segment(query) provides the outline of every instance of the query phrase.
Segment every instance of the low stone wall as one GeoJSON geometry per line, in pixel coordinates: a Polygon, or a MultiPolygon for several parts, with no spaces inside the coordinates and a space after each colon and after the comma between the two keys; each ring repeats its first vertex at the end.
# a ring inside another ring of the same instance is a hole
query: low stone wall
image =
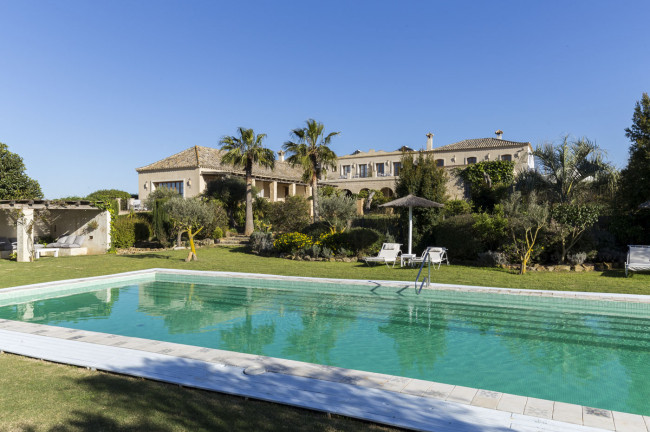
{"type": "MultiPolygon", "coordinates": [[[[527,267],[527,271],[554,272],[567,272],[571,271],[575,272],[596,271],[601,271],[624,268],[624,265],[619,263],[588,263],[590,264],[572,265],[543,265],[535,264],[527,267]]],[[[520,265],[508,265],[500,267],[512,270],[520,270],[520,265]]]]}

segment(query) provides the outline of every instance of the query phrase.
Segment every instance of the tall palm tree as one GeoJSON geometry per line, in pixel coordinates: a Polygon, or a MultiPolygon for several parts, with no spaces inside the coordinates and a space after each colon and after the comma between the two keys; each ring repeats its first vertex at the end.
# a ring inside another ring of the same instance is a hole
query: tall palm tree
{"type": "Polygon", "coordinates": [[[296,141],[288,141],[284,143],[283,149],[290,155],[287,160],[292,166],[300,165],[303,169],[303,181],[311,184],[312,189],[314,221],[319,221],[318,206],[318,192],[317,194],[318,181],[321,176],[322,170],[329,167],[335,168],[337,159],[336,155],[328,146],[332,138],[341,132],[332,132],[325,136],[323,131],[324,125],[313,119],[306,120],[306,127],[294,129],[291,133],[292,138],[296,141]]]}
{"type": "Polygon", "coordinates": [[[262,142],[266,134],[255,135],[253,129],[249,129],[238,127],[239,136],[229,136],[223,137],[220,141],[221,149],[227,152],[222,157],[222,163],[233,165],[244,169],[246,178],[246,212],[245,235],[251,235],[254,229],[253,218],[252,191],[252,174],[253,164],[256,164],[273,169],[275,161],[275,153],[271,150],[263,147],[262,142]]]}
{"type": "Polygon", "coordinates": [[[603,153],[596,143],[591,141],[586,138],[570,141],[568,136],[564,136],[562,144],[556,145],[548,143],[536,149],[534,153],[540,164],[540,171],[542,175],[538,180],[541,184],[542,188],[550,192],[550,197],[554,202],[571,203],[590,187],[596,187],[609,182],[613,177],[613,167],[605,161],[603,153]]]}

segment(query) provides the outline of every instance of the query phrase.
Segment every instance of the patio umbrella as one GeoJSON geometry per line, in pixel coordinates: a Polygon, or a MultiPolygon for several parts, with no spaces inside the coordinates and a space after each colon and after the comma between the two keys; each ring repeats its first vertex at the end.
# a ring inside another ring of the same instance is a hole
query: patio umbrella
{"type": "Polygon", "coordinates": [[[444,205],[430,200],[412,195],[409,195],[378,206],[381,207],[408,207],[409,209],[408,250],[408,254],[412,254],[412,219],[413,207],[425,207],[429,208],[433,207],[440,208],[444,207],[444,205]]]}

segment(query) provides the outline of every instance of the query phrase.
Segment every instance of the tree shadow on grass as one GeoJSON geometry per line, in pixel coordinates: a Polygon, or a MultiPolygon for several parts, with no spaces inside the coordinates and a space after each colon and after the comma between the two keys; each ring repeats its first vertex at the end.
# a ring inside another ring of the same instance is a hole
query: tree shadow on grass
{"type": "Polygon", "coordinates": [[[601,276],[601,277],[620,278],[626,278],[625,271],[620,269],[613,269],[611,270],[606,270],[602,271],[601,276]]]}
{"type": "MultiPolygon", "coordinates": [[[[403,430],[337,416],[328,419],[323,413],[203,390],[197,390],[159,382],[98,372],[75,380],[75,384],[92,397],[91,408],[72,411],[64,423],[50,428],[50,432],[70,432],[96,430],[121,432],[135,430],[168,432],[177,431],[373,431],[403,430]]],[[[169,360],[145,360],[145,364],[123,369],[126,373],[134,374],[141,369],[147,376],[170,380],[172,376],[182,376],[179,380],[203,386],[218,382],[218,388],[230,392],[242,391],[242,395],[258,395],[303,400],[320,399],[322,393],[329,393],[334,404],[356,408],[372,406],[386,407],[389,419],[394,415],[416,420],[428,428],[469,432],[507,432],[508,428],[491,425],[474,424],[464,419],[474,419],[466,405],[444,403],[435,409],[438,418],[428,418],[431,408],[427,406],[415,410],[410,401],[396,400],[391,392],[385,392],[378,398],[376,391],[359,391],[350,386],[332,390],[330,386],[338,386],[329,380],[344,381],[348,378],[345,369],[327,368],[328,381],[313,380],[308,382],[303,378],[271,373],[254,376],[247,376],[232,370],[221,372],[219,367],[207,368],[203,363],[180,358],[169,360]],[[313,396],[300,396],[307,389],[313,396]]],[[[273,370],[274,364],[268,363],[268,370],[273,370]]]]}
{"type": "Polygon", "coordinates": [[[159,253],[142,253],[138,254],[121,255],[119,256],[125,258],[138,259],[164,259],[168,260],[173,258],[172,256],[159,253]]]}

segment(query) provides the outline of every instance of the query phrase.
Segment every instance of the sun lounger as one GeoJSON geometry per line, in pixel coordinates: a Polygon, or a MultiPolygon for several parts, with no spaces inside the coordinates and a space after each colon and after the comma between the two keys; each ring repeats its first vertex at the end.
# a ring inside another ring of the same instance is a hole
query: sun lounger
{"type": "Polygon", "coordinates": [[[628,253],[626,262],[625,267],[625,273],[627,277],[629,271],[650,271],[650,246],[634,245],[629,245],[628,253]]]}
{"type": "Polygon", "coordinates": [[[381,249],[376,257],[364,257],[362,258],[370,267],[371,263],[384,263],[388,266],[389,263],[392,262],[394,267],[399,255],[401,252],[401,244],[393,243],[384,243],[381,249]]]}

